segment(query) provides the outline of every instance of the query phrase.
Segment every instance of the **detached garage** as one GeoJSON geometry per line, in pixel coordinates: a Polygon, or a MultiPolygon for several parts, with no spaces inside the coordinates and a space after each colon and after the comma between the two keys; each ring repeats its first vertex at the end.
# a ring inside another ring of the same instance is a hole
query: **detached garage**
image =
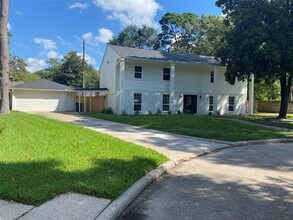
{"type": "Polygon", "coordinates": [[[75,100],[76,92],[73,88],[57,83],[45,79],[41,79],[28,83],[26,83],[10,87],[11,95],[11,102],[12,110],[25,111],[57,111],[61,112],[68,111],[75,111],[75,100]]]}

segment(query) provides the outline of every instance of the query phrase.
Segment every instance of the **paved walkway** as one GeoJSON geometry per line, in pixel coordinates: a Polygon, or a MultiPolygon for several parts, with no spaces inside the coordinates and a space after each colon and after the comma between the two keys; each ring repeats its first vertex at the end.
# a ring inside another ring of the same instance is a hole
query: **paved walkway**
{"type": "Polygon", "coordinates": [[[182,163],[151,185],[126,209],[125,214],[120,217],[119,220],[165,220],[174,219],[197,220],[207,219],[208,220],[248,220],[246,219],[257,220],[263,219],[270,220],[293,220],[293,147],[292,143],[286,143],[284,144],[272,144],[249,146],[228,149],[212,154],[188,161],[182,163]]]}
{"type": "MultiPolygon", "coordinates": [[[[111,122],[97,119],[85,116],[75,113],[52,113],[48,112],[40,113],[38,112],[37,114],[75,124],[103,133],[128,141],[153,149],[163,154],[172,160],[176,162],[198,156],[198,155],[228,146],[228,142],[215,141],[197,138],[194,138],[141,128],[134,126],[111,122]]],[[[57,219],[68,220],[94,220],[99,214],[112,201],[73,193],[62,195],[37,207],[14,203],[6,201],[0,200],[0,220],[12,220],[16,219],[27,220],[53,220],[57,219]]]]}

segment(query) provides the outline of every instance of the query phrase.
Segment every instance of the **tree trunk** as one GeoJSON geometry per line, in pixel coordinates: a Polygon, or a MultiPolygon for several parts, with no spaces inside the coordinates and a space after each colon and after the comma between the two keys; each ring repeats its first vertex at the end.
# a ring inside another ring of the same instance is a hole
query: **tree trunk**
{"type": "Polygon", "coordinates": [[[0,63],[1,89],[1,107],[0,112],[4,114],[6,114],[10,113],[9,98],[9,55],[8,38],[7,31],[8,13],[8,9],[9,1],[7,0],[1,0],[0,11],[0,57],[1,63],[0,63]]]}
{"type": "Polygon", "coordinates": [[[292,84],[292,79],[293,75],[291,74],[288,76],[285,75],[280,77],[281,93],[281,102],[279,114],[278,118],[286,118],[287,114],[288,107],[289,101],[290,91],[292,84]]]}

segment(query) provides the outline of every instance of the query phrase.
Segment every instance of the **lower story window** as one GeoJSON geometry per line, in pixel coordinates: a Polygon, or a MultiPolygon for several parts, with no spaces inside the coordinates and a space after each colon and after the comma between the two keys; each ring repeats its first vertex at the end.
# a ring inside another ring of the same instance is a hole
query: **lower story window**
{"type": "Polygon", "coordinates": [[[213,112],[213,96],[209,96],[209,111],[212,112],[213,112]]]}
{"type": "Polygon", "coordinates": [[[167,111],[168,113],[169,109],[169,105],[170,101],[169,98],[169,94],[164,94],[163,97],[163,102],[161,103],[163,103],[162,107],[163,111],[167,111]]]}
{"type": "Polygon", "coordinates": [[[137,112],[141,111],[142,96],[141,93],[134,93],[134,111],[137,112]]]}
{"type": "Polygon", "coordinates": [[[230,112],[234,111],[235,99],[234,97],[229,97],[229,100],[228,111],[232,111],[230,112]]]}

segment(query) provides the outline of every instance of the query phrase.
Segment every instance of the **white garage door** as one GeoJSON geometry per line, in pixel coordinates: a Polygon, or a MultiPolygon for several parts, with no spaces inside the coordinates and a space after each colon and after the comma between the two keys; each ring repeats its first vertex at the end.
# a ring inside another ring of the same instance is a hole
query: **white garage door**
{"type": "Polygon", "coordinates": [[[15,91],[14,93],[15,99],[13,103],[14,107],[13,109],[15,110],[22,111],[67,111],[74,110],[74,95],[69,93],[62,92],[32,91],[15,91]]]}

